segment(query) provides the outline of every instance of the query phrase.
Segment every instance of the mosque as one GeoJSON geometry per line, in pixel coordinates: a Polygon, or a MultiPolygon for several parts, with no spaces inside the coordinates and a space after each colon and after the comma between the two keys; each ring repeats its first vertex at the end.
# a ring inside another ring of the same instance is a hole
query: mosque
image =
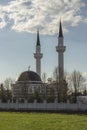
{"type": "Polygon", "coordinates": [[[32,71],[30,71],[30,69],[27,71],[22,72],[16,82],[12,86],[12,98],[20,101],[27,100],[30,102],[31,102],[36,99],[38,102],[42,102],[45,99],[49,101],[54,101],[55,98],[58,102],[65,101],[66,99],[66,95],[67,91],[66,90],[67,84],[65,80],[64,79],[64,53],[66,49],[65,45],[64,47],[63,38],[64,40],[63,36],[62,25],[60,20],[59,28],[58,45],[56,48],[56,50],[58,54],[58,68],[59,74],[58,81],[56,82],[43,83],[41,79],[41,59],[43,56],[42,52],[41,54],[41,49],[40,40],[39,31],[37,31],[37,37],[36,48],[36,52],[34,53],[34,57],[36,60],[36,72],[32,71]]]}

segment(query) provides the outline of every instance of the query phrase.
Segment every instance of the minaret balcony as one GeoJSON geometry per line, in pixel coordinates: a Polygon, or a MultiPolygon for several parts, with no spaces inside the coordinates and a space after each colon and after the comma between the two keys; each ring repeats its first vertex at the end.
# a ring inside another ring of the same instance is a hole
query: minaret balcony
{"type": "Polygon", "coordinates": [[[41,59],[43,56],[43,54],[41,53],[34,53],[34,58],[39,59],[37,58],[41,59]]]}
{"type": "Polygon", "coordinates": [[[56,49],[57,52],[64,52],[66,50],[66,46],[57,46],[56,49]]]}

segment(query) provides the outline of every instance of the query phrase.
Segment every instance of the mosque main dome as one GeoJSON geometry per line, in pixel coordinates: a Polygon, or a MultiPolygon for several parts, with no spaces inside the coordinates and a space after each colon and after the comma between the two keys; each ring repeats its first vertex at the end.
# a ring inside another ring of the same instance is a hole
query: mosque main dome
{"type": "Polygon", "coordinates": [[[17,81],[28,81],[35,82],[33,81],[37,82],[35,81],[39,82],[42,82],[40,77],[36,72],[30,71],[25,71],[21,73],[17,81]]]}

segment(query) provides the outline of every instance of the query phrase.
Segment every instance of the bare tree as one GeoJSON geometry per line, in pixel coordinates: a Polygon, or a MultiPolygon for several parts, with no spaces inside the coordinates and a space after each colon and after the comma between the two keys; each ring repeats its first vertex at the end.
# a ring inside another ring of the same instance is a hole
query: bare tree
{"type": "Polygon", "coordinates": [[[6,102],[7,100],[7,96],[6,91],[3,84],[1,82],[0,87],[0,100],[2,100],[2,102],[6,102]]]}
{"type": "Polygon", "coordinates": [[[53,73],[53,80],[57,82],[58,82],[59,73],[58,72],[58,67],[55,67],[53,73]]]}
{"type": "Polygon", "coordinates": [[[11,85],[14,81],[14,80],[10,78],[6,78],[4,81],[4,86],[6,90],[10,90],[11,89],[11,85]]]}
{"type": "Polygon", "coordinates": [[[14,84],[14,80],[10,78],[6,78],[4,82],[5,94],[7,100],[12,100],[12,87],[11,86],[13,82],[14,84]]]}
{"type": "Polygon", "coordinates": [[[66,80],[67,78],[68,73],[66,72],[64,72],[64,76],[62,82],[61,81],[61,86],[60,88],[59,77],[59,71],[58,67],[55,67],[53,74],[53,79],[57,84],[58,98],[58,102],[66,102],[67,98],[67,93],[68,89],[66,80]]]}
{"type": "Polygon", "coordinates": [[[70,84],[74,92],[74,100],[76,103],[76,98],[78,94],[79,93],[83,90],[84,90],[85,83],[85,79],[82,75],[81,72],[75,70],[71,73],[70,80],[70,84]]]}
{"type": "MultiPolygon", "coordinates": [[[[53,80],[58,82],[59,78],[59,74],[58,67],[55,67],[53,73],[53,80]]],[[[65,71],[64,74],[64,80],[67,80],[69,73],[65,71]]]]}

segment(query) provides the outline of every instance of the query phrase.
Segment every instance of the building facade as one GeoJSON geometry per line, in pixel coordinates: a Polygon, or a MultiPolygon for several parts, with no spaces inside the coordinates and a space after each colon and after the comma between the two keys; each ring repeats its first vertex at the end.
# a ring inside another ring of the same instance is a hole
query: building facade
{"type": "Polygon", "coordinates": [[[26,100],[24,99],[32,101],[36,98],[39,98],[39,96],[42,100],[44,93],[43,84],[40,77],[36,72],[30,71],[26,71],[24,72],[20,75],[18,79],[12,87],[13,87],[13,94],[12,95],[13,99],[17,99],[21,101],[26,100]]]}

